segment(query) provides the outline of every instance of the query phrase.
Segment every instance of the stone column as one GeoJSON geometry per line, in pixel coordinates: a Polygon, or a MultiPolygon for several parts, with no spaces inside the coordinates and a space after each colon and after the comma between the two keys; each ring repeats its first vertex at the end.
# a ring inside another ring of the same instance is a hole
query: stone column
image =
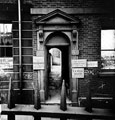
{"type": "Polygon", "coordinates": [[[73,84],[72,89],[72,105],[74,106],[78,106],[78,80],[79,79],[75,78],[73,79],[72,80],[73,84]]]}
{"type": "MultiPolygon", "coordinates": [[[[75,26],[73,26],[72,37],[73,35],[72,39],[73,43],[72,48],[73,46],[72,57],[73,55],[72,59],[78,59],[79,52],[78,47],[78,34],[77,27],[75,26]]],[[[78,78],[72,78],[72,105],[74,106],[78,106],[78,78]]]]}
{"type": "Polygon", "coordinates": [[[45,71],[41,70],[39,71],[40,73],[40,97],[42,102],[46,101],[45,100],[45,96],[44,85],[44,76],[43,72],[45,71]]]}

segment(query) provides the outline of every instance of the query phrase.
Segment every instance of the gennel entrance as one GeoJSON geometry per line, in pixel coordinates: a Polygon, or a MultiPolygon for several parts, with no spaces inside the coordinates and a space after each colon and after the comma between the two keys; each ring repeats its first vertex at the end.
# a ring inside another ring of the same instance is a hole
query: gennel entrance
{"type": "Polygon", "coordinates": [[[45,66],[46,71],[45,73],[46,77],[45,86],[46,102],[51,103],[59,103],[60,101],[61,93],[60,95],[62,85],[62,81],[65,80],[66,91],[67,97],[67,102],[70,102],[70,70],[70,41],[67,35],[61,32],[53,32],[55,33],[51,33],[46,39],[45,46],[45,57],[46,55],[45,66]]]}

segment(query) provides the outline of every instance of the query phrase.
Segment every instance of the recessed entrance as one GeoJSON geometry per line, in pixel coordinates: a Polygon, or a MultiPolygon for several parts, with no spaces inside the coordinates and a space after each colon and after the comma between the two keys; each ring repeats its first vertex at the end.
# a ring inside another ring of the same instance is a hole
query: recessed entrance
{"type": "Polygon", "coordinates": [[[49,73],[48,84],[48,100],[52,102],[58,102],[58,101],[60,98],[60,93],[62,82],[62,61],[61,57],[62,53],[59,49],[55,48],[51,48],[49,51],[50,57],[50,69],[48,75],[49,73]]]}
{"type": "Polygon", "coordinates": [[[45,63],[46,63],[45,68],[46,66],[45,77],[45,91],[46,101],[50,103],[59,103],[60,101],[61,93],[60,95],[62,85],[62,81],[65,80],[66,85],[67,97],[67,101],[69,101],[70,95],[70,63],[70,42],[68,36],[63,33],[59,32],[55,32],[51,34],[50,34],[46,40],[45,47],[45,54],[46,58],[45,63]]]}

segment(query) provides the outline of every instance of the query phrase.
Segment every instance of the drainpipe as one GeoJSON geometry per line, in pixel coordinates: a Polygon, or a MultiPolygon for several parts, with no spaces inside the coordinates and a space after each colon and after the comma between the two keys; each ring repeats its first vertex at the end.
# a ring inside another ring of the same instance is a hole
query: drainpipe
{"type": "Polygon", "coordinates": [[[18,19],[19,33],[19,72],[20,86],[20,94],[21,96],[22,88],[22,57],[20,56],[22,56],[21,43],[21,2],[22,1],[18,0],[18,19]]]}

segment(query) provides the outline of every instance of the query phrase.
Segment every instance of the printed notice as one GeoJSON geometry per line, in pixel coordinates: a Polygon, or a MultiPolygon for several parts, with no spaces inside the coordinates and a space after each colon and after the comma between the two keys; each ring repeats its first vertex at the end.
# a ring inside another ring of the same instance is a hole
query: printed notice
{"type": "Polygon", "coordinates": [[[44,57],[33,56],[33,63],[44,63],[44,57]]]}
{"type": "Polygon", "coordinates": [[[85,59],[78,59],[74,60],[73,58],[72,63],[72,67],[86,67],[87,60],[85,59]]]}
{"type": "Polygon", "coordinates": [[[39,70],[44,69],[44,64],[33,64],[33,69],[35,70],[39,70]]]}
{"type": "Polygon", "coordinates": [[[98,67],[98,61],[88,61],[87,63],[87,67],[98,67]]]}
{"type": "Polygon", "coordinates": [[[37,51],[37,53],[36,53],[38,57],[44,57],[44,51],[37,51]]]}
{"type": "Polygon", "coordinates": [[[72,68],[72,78],[84,78],[84,68],[72,68]]]}
{"type": "Polygon", "coordinates": [[[11,57],[7,58],[0,58],[0,69],[13,69],[13,57],[9,58],[11,57]]]}
{"type": "Polygon", "coordinates": [[[39,70],[44,69],[44,57],[33,56],[33,69],[35,70],[39,70]]]}

